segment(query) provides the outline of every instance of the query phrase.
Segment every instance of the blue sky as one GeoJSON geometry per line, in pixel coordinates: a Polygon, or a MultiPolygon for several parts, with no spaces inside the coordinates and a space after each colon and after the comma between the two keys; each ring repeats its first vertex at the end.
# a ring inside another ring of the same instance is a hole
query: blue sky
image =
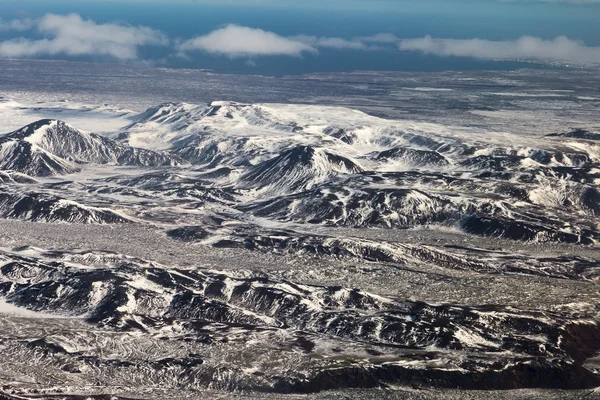
{"type": "Polygon", "coordinates": [[[176,67],[205,68],[228,72],[279,74],[327,71],[347,71],[359,69],[394,70],[502,69],[519,67],[518,61],[529,60],[566,64],[570,62],[586,65],[600,63],[600,1],[484,0],[423,0],[415,1],[393,0],[306,0],[302,1],[248,0],[244,1],[160,0],[2,0],[0,31],[0,57],[13,58],[77,59],[99,61],[141,62],[176,67]],[[112,31],[124,40],[106,37],[112,31]],[[63,19],[74,13],[79,19],[63,19]]]}

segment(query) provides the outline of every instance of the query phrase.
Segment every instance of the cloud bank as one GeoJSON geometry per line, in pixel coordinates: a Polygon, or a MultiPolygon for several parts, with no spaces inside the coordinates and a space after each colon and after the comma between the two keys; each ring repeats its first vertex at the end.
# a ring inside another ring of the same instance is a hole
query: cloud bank
{"type": "Polygon", "coordinates": [[[437,38],[427,37],[412,39],[400,39],[399,44],[399,49],[405,51],[418,51],[423,53],[444,56],[455,56],[485,59],[538,60],[600,63],[600,47],[590,47],[579,41],[572,40],[563,35],[551,40],[547,40],[530,36],[524,36],[514,41],[494,41],[479,39],[457,39],[437,38]]]}
{"type": "MultiPolygon", "coordinates": [[[[334,37],[322,37],[305,35],[285,36],[261,29],[231,24],[191,39],[174,41],[174,46],[166,48],[174,55],[185,56],[194,51],[202,51],[232,58],[243,57],[250,59],[261,56],[290,56],[299,57],[305,54],[317,54],[320,49],[330,49],[360,51],[416,51],[430,55],[470,57],[484,59],[559,61],[577,64],[586,63],[600,64],[600,47],[587,46],[581,42],[562,36],[549,40],[528,36],[512,41],[494,41],[482,39],[458,39],[425,37],[419,38],[401,38],[389,33],[380,33],[375,35],[350,38],[334,37]]],[[[123,61],[139,60],[139,47],[152,45],[167,46],[172,42],[161,32],[145,26],[132,26],[119,23],[98,23],[75,14],[64,15],[48,14],[38,19],[25,18],[8,21],[0,20],[0,32],[29,32],[26,37],[20,37],[0,42],[0,57],[11,58],[29,58],[55,56],[101,56],[123,61]]]]}
{"type": "Polygon", "coordinates": [[[233,57],[249,57],[275,55],[300,56],[304,53],[317,53],[319,48],[324,48],[344,50],[371,50],[382,49],[374,44],[388,44],[397,43],[398,38],[390,34],[380,34],[372,36],[349,39],[338,37],[321,37],[305,35],[298,35],[288,37],[260,29],[231,24],[204,35],[181,42],[178,46],[179,53],[183,55],[193,51],[201,51],[233,57]]]}
{"type": "Polygon", "coordinates": [[[0,57],[19,58],[62,55],[73,56],[106,56],[120,60],[134,60],[138,58],[138,47],[145,45],[165,45],[169,43],[167,37],[160,32],[147,27],[136,27],[115,23],[99,24],[92,20],[85,20],[76,14],[62,15],[48,14],[37,20],[17,20],[0,23],[0,29],[20,31],[35,29],[43,38],[37,40],[22,38],[13,39],[0,42],[0,57]]]}

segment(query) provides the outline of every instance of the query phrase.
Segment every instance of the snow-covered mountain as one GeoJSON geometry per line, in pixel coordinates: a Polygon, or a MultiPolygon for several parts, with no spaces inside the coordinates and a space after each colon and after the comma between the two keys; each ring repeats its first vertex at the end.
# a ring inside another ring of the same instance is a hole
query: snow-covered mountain
{"type": "Polygon", "coordinates": [[[600,240],[600,148],[597,133],[580,130],[530,136],[403,120],[387,120],[347,108],[283,104],[245,104],[221,101],[203,105],[163,103],[131,118],[133,122],[114,132],[89,133],[54,118],[41,120],[0,137],[0,300],[25,314],[0,320],[0,353],[7,354],[0,370],[14,381],[41,368],[67,386],[99,381],[106,387],[162,387],[177,390],[253,390],[279,393],[305,393],[331,389],[415,386],[464,389],[589,388],[600,385],[594,357],[600,349],[596,283],[600,282],[597,244],[600,240]],[[29,360],[21,371],[9,360],[29,360]],[[517,287],[526,289],[518,296],[507,295],[517,287]]]}
{"type": "MultiPolygon", "coordinates": [[[[151,197],[156,201],[176,201],[190,211],[198,207],[228,207],[227,213],[246,213],[271,220],[353,227],[366,226],[405,228],[434,225],[453,226],[471,234],[530,241],[552,241],[593,244],[600,237],[598,224],[587,217],[600,211],[600,197],[596,188],[600,173],[596,165],[600,151],[591,133],[519,138],[511,134],[488,132],[473,135],[468,129],[404,121],[386,120],[339,107],[214,102],[208,105],[164,104],[152,108],[134,118],[135,122],[108,137],[81,131],[61,121],[42,120],[0,137],[0,169],[36,176],[72,174],[95,165],[112,165],[176,169],[165,173],[133,172],[129,175],[87,180],[83,187],[87,195],[73,200],[85,204],[85,196],[100,194],[111,196],[104,204],[114,202],[117,196],[151,197]]],[[[132,204],[132,217],[147,217],[149,213],[132,204]]],[[[171,221],[180,211],[167,211],[161,207],[171,221]]]]}
{"type": "Polygon", "coordinates": [[[22,172],[32,176],[62,175],[80,171],[80,165],[89,163],[146,166],[164,166],[181,164],[176,159],[151,151],[123,146],[108,138],[102,136],[81,131],[60,120],[40,120],[8,134],[0,136],[0,168],[22,172]]]}

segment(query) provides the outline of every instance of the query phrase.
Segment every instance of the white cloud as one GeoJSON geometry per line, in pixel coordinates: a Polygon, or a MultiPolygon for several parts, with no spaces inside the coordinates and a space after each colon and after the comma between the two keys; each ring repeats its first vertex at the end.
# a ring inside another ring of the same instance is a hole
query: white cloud
{"type": "Polygon", "coordinates": [[[447,56],[459,56],[486,59],[530,59],[552,61],[585,62],[600,63],[600,47],[590,47],[579,41],[572,40],[564,36],[560,36],[552,40],[547,40],[530,36],[524,36],[514,41],[494,41],[479,39],[452,39],[434,38],[427,36],[422,38],[410,39],[401,39],[399,43],[400,50],[409,51],[418,51],[428,54],[447,56]]]}
{"type": "Polygon", "coordinates": [[[321,37],[302,35],[298,36],[290,37],[290,39],[302,42],[310,45],[314,47],[318,47],[340,49],[344,49],[365,50],[369,47],[361,41],[357,40],[350,40],[342,38],[336,37],[321,37]]]}
{"type": "MultiPolygon", "coordinates": [[[[116,23],[109,23],[99,24],[92,20],[85,20],[76,14],[62,15],[48,14],[41,18],[31,23],[30,28],[36,27],[43,38],[38,40],[19,38],[0,42],[0,57],[29,57],[63,55],[72,56],[90,55],[95,56],[106,56],[121,60],[134,60],[138,58],[137,47],[147,45],[168,45],[168,39],[160,32],[144,26],[135,27],[116,23]]],[[[29,20],[16,20],[3,25],[12,30],[23,30],[29,20]]]]}
{"type": "Polygon", "coordinates": [[[278,55],[299,56],[305,52],[317,52],[316,48],[307,43],[278,35],[274,33],[260,29],[246,27],[235,25],[229,25],[223,28],[218,29],[206,35],[201,36],[185,41],[178,46],[180,52],[184,53],[195,50],[201,50],[213,53],[226,55],[232,57],[278,55]]]}
{"type": "Polygon", "coordinates": [[[10,21],[5,21],[0,18],[0,31],[26,31],[32,29],[35,25],[37,21],[27,18],[22,19],[17,19],[10,21]]]}
{"type": "Polygon", "coordinates": [[[399,42],[400,39],[396,36],[392,34],[386,33],[381,33],[370,36],[357,37],[355,40],[366,43],[386,43],[390,44],[399,42]]]}

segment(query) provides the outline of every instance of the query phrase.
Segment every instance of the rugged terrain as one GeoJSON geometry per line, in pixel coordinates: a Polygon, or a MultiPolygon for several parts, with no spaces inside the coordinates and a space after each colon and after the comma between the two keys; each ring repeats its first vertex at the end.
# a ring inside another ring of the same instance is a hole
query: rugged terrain
{"type": "Polygon", "coordinates": [[[201,393],[230,394],[240,391],[268,396],[329,393],[334,396],[350,393],[422,396],[425,389],[470,390],[447,395],[475,396],[478,390],[498,390],[489,396],[502,396],[504,390],[520,390],[521,396],[563,396],[594,395],[600,384],[599,252],[600,228],[600,132],[587,125],[531,134],[403,119],[388,119],[339,106],[213,101],[207,104],[163,103],[143,112],[52,103],[39,109],[4,98],[0,114],[39,117],[0,136],[0,335],[2,392],[12,398],[115,394],[124,398],[172,396],[193,397],[201,393]],[[82,113],[87,113],[86,131],[76,127],[82,113]]]}

